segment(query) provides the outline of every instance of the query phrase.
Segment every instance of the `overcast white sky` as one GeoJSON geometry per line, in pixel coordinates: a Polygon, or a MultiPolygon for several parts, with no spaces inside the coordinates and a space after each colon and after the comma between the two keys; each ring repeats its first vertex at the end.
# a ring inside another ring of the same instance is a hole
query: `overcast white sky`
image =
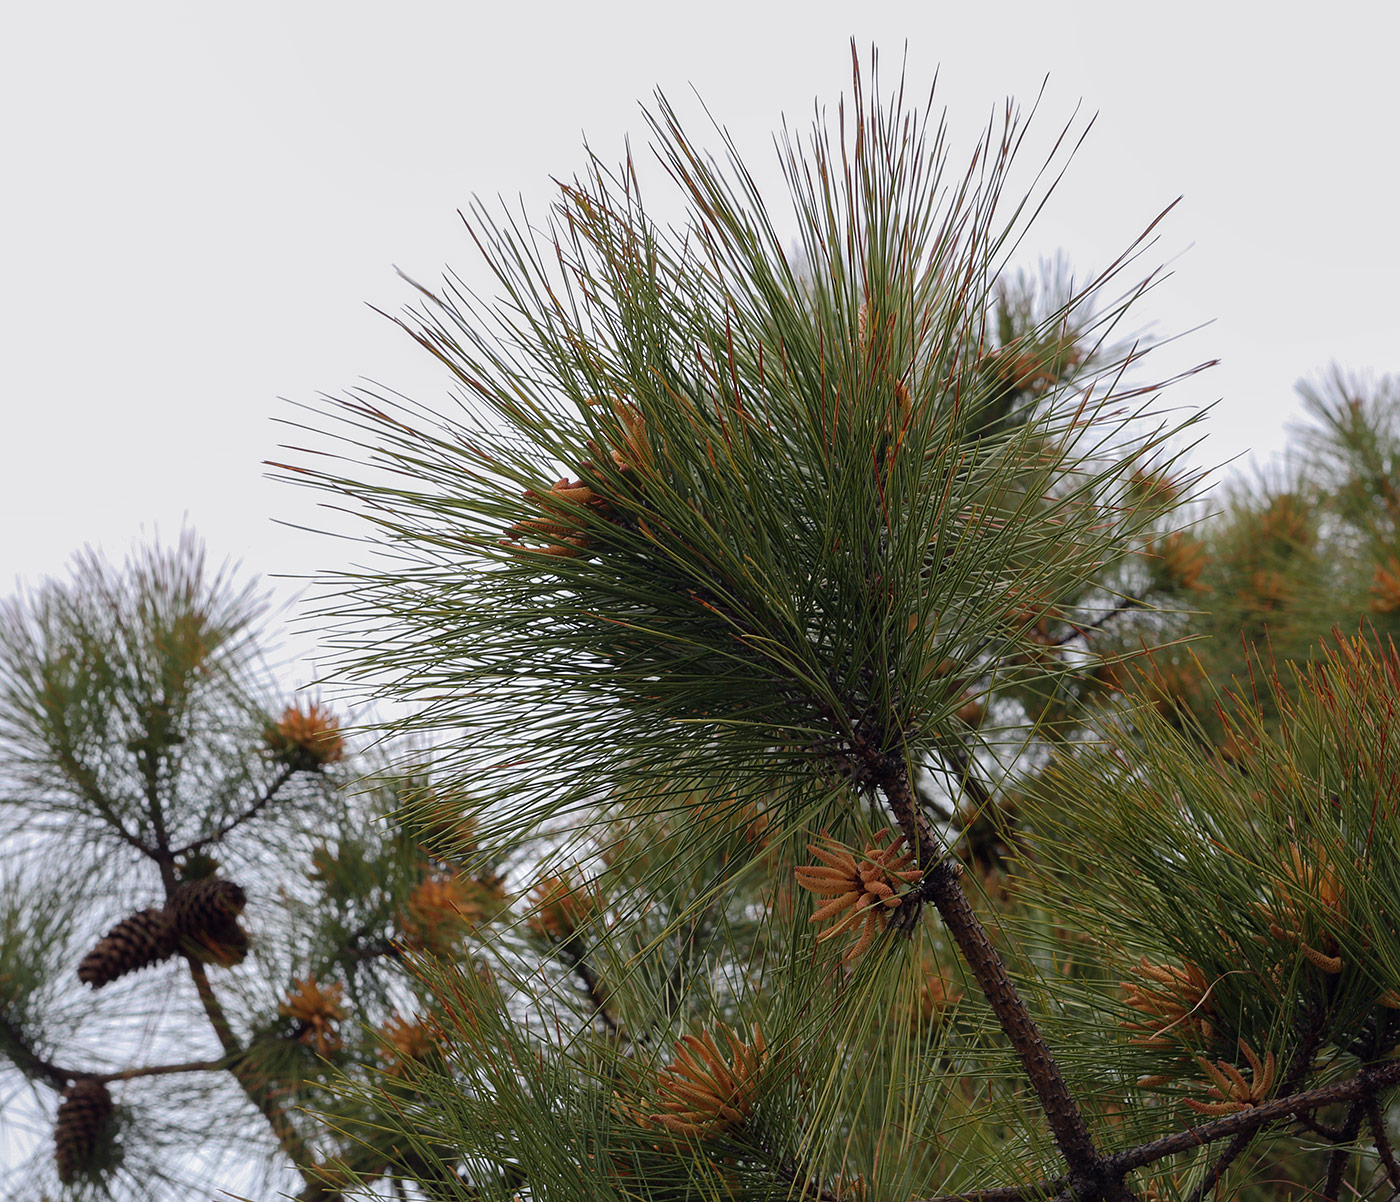
{"type": "Polygon", "coordinates": [[[1400,369],[1396,58],[1400,5],[1379,3],[1319,5],[1060,3],[703,3],[510,4],[265,0],[227,4],[127,2],[10,5],[0,29],[3,412],[0,589],[61,570],[73,549],[96,542],[118,558],[145,529],[174,538],[186,514],[216,556],[240,557],[250,571],[299,574],[344,562],[344,547],[273,523],[317,524],[314,495],[263,479],[262,461],[277,454],[284,397],[305,401],[370,378],[426,399],[444,387],[413,346],[364,304],[393,309],[410,298],[391,266],[431,282],[448,263],[472,277],[475,257],[454,212],[476,194],[518,196],[539,215],[551,200],[550,176],[569,177],[583,165],[583,134],[605,160],[620,158],[624,135],[645,141],[639,106],[658,86],[693,114],[692,84],[753,161],[771,160],[769,134],[785,112],[797,126],[849,84],[849,38],[879,45],[890,78],[908,41],[908,78],[921,93],[939,67],[939,93],[964,151],[1008,94],[1030,102],[1049,72],[1040,131],[1048,137],[1079,103],[1098,121],[1040,227],[1029,254],[1061,248],[1080,272],[1107,264],[1163,206],[1182,195],[1159,244],[1175,275],[1142,309],[1162,334],[1214,322],[1187,341],[1181,359],[1223,361],[1179,392],[1186,405],[1221,400],[1204,460],[1279,447],[1295,380],[1333,360],[1379,372],[1400,369]]]}

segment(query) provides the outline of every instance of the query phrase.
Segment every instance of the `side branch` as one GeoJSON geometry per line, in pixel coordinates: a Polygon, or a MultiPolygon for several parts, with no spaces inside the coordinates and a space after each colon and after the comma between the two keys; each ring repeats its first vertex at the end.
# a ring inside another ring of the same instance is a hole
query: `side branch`
{"type": "Polygon", "coordinates": [[[153,1076],[224,1070],[230,1067],[230,1062],[226,1057],[212,1060],[201,1060],[177,1063],[140,1066],[112,1072],[92,1074],[94,1079],[104,1082],[115,1082],[153,1076]]]}
{"type": "Polygon", "coordinates": [[[1363,1068],[1354,1078],[1254,1106],[1244,1110],[1139,1146],[1108,1157],[1108,1164],[1116,1172],[1127,1172],[1175,1154],[1248,1132],[1253,1132],[1271,1123],[1300,1114],[1310,1113],[1324,1106],[1363,1099],[1400,1082],[1400,1060],[1391,1060],[1373,1068],[1363,1068]]]}
{"type": "Polygon", "coordinates": [[[83,1074],[62,1067],[37,1054],[22,1031],[0,1011],[0,1035],[3,1039],[5,1054],[24,1075],[31,1079],[43,1079],[57,1089],[62,1089],[70,1082],[83,1074]]]}
{"type": "Polygon", "coordinates": [[[182,856],[198,851],[208,844],[219,842],[237,827],[254,818],[274,800],[282,788],[297,771],[296,767],[285,765],[260,796],[243,811],[229,819],[213,832],[172,851],[171,856],[182,856]]]}
{"type": "Polygon", "coordinates": [[[611,1035],[624,1040],[628,1039],[626,1033],[609,1009],[603,993],[601,982],[586,960],[577,935],[572,935],[559,945],[561,956],[581,982],[588,1000],[594,1007],[593,1013],[600,1018],[611,1035]]]}
{"type": "MultiPolygon", "coordinates": [[[[1104,1168],[1116,1178],[1166,1158],[1226,1139],[1238,1139],[1270,1124],[1313,1112],[1325,1106],[1346,1102],[1358,1103],[1381,1114],[1375,1100],[1380,1092],[1400,1082],[1400,1060],[1391,1060],[1375,1067],[1364,1068],[1351,1079],[1267,1102],[1104,1158],[1104,1168]]],[[[1069,1176],[1023,1186],[1007,1187],[938,1196],[921,1202],[1029,1202],[1034,1199],[1060,1195],[1073,1188],[1069,1176]]]]}
{"type": "Polygon", "coordinates": [[[1385,1120],[1374,1094],[1366,1097],[1366,1114],[1371,1130],[1375,1149],[1385,1169],[1392,1189],[1400,1192],[1400,1165],[1397,1161],[1387,1132],[1385,1120]]]}
{"type": "Polygon", "coordinates": [[[14,1065],[26,1076],[32,1079],[43,1079],[60,1091],[70,1082],[82,1078],[108,1083],[152,1076],[223,1070],[230,1066],[229,1058],[137,1066],[126,1069],[107,1072],[82,1071],[63,1067],[39,1055],[28,1043],[22,1031],[3,1015],[0,1015],[0,1033],[5,1043],[5,1053],[14,1065]]]}
{"type": "MultiPolygon", "coordinates": [[[[1186,1202],[1203,1202],[1210,1195],[1225,1172],[1247,1148],[1258,1132],[1254,1130],[1238,1133],[1219,1156],[1189,1197],[1186,1202]]],[[[1288,1068],[1279,1085],[1280,1092],[1287,1093],[1296,1090],[1306,1075],[1314,1057],[1322,1032],[1321,1026],[1315,1018],[1293,1053],[1288,1068]]],[[[1299,1116],[1300,1120],[1306,1122],[1314,1116],[1299,1116]]]]}
{"type": "Polygon", "coordinates": [[[55,750],[57,761],[64,772],[77,788],[81,795],[122,841],[149,857],[156,856],[156,850],[137,835],[128,830],[117,811],[100,789],[93,773],[65,748],[55,750]]]}
{"type": "Polygon", "coordinates": [[[1098,618],[1086,624],[1072,624],[1069,632],[1050,645],[1058,647],[1064,646],[1078,638],[1087,638],[1091,635],[1109,624],[1120,616],[1133,610],[1146,607],[1146,593],[1140,596],[1129,594],[1122,595],[1113,607],[1098,618]]]}

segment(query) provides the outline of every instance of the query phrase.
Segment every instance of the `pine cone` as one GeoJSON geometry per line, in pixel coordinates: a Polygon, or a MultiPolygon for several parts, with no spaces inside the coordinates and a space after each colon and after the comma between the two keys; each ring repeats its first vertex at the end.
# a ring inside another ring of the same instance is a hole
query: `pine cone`
{"type": "Polygon", "coordinates": [[[339,983],[319,985],[313,972],[308,978],[294,981],[287,993],[287,1001],[279,1005],[279,1013],[296,1021],[296,1038],[315,1049],[318,1055],[325,1056],[342,1047],[342,1040],[334,1025],[348,1017],[340,1004],[344,987],[339,983]]]}
{"type": "Polygon", "coordinates": [[[241,962],[246,956],[249,944],[247,932],[236,922],[247,901],[245,891],[233,881],[215,877],[207,877],[180,884],[173,893],[170,904],[175,932],[189,953],[204,961],[228,967],[241,962]]]}
{"type": "Polygon", "coordinates": [[[395,1012],[380,1030],[380,1034],[384,1041],[379,1053],[387,1060],[386,1074],[392,1077],[403,1077],[408,1075],[409,1065],[425,1060],[437,1045],[433,1028],[427,1023],[407,1019],[395,1012]]]}
{"type": "Polygon", "coordinates": [[[248,933],[237,922],[231,921],[224,926],[188,937],[185,941],[186,951],[192,956],[205,963],[210,963],[225,967],[231,967],[242,962],[246,957],[250,944],[248,933]]]}
{"type": "Polygon", "coordinates": [[[126,974],[167,959],[178,949],[178,939],[170,912],[162,908],[149,908],[137,912],[124,919],[111,929],[82,960],[78,969],[78,979],[96,989],[126,974]]]}
{"type": "Polygon", "coordinates": [[[63,1099],[58,1108],[55,1129],[55,1156],[60,1182],[68,1184],[81,1174],[91,1172],[104,1135],[113,1113],[113,1104],[105,1083],[90,1078],[80,1078],[63,1090],[63,1099]]]}
{"type": "Polygon", "coordinates": [[[534,908],[525,921],[527,926],[535,935],[552,942],[565,943],[600,910],[601,901],[596,886],[578,885],[568,876],[549,875],[541,878],[530,893],[530,900],[534,908]]]}
{"type": "Polygon", "coordinates": [[[498,878],[474,879],[461,874],[432,873],[421,880],[410,893],[404,911],[400,911],[399,922],[408,946],[445,956],[453,955],[458,950],[462,937],[489,921],[499,910],[504,901],[504,891],[498,878]]]}
{"type": "Polygon", "coordinates": [[[821,844],[808,844],[808,849],[822,864],[798,866],[794,874],[798,885],[828,899],[809,920],[818,924],[837,917],[838,921],[818,936],[818,943],[860,927],[860,935],[842,958],[848,962],[862,955],[886,925],[889,914],[903,902],[902,889],[921,878],[922,872],[913,865],[913,854],[905,850],[903,835],[888,846],[884,845],[891,832],[888,827],[875,835],[859,862],[853,853],[827,834],[821,844]]]}
{"type": "Polygon", "coordinates": [[[181,936],[194,938],[207,933],[222,931],[233,925],[246,904],[246,895],[243,889],[234,882],[216,877],[208,877],[183,883],[175,889],[170,904],[176,933],[181,936]]]}

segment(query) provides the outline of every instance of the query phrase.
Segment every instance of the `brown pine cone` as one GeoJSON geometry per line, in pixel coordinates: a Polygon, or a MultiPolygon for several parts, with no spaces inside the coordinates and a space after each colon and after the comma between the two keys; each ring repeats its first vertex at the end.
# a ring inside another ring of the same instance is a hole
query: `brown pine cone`
{"type": "Polygon", "coordinates": [[[203,962],[228,967],[241,963],[246,957],[250,944],[248,933],[236,921],[230,920],[224,924],[184,938],[185,950],[193,957],[203,962]]]}
{"type": "Polygon", "coordinates": [[[82,960],[78,969],[78,979],[96,989],[126,974],[167,959],[177,950],[178,940],[171,914],[164,908],[148,908],[128,916],[111,929],[82,960]]]}
{"type": "Polygon", "coordinates": [[[245,959],[249,945],[248,933],[236,922],[247,901],[245,891],[234,882],[216,877],[206,877],[179,884],[171,897],[170,904],[176,936],[188,954],[201,961],[229,967],[245,959]]]}
{"type": "Polygon", "coordinates": [[[243,889],[234,882],[219,877],[207,877],[180,884],[171,896],[170,907],[173,917],[175,932],[181,937],[196,938],[206,933],[223,931],[234,925],[235,921],[246,905],[246,895],[243,889]]]}
{"type": "Polygon", "coordinates": [[[105,1083],[90,1078],[80,1078],[63,1090],[63,1099],[58,1108],[54,1135],[56,1164],[60,1182],[67,1184],[92,1169],[107,1126],[112,1118],[113,1104],[105,1083]]]}

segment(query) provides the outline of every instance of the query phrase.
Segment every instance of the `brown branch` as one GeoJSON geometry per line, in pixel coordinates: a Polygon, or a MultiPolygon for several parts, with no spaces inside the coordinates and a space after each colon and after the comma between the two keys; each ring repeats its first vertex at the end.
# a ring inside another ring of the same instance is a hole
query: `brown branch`
{"type": "Polygon", "coordinates": [[[1254,1132],[1274,1122],[1339,1102],[1352,1102],[1400,1083],[1400,1060],[1390,1060],[1376,1067],[1366,1067],[1350,1079],[1260,1104],[1110,1156],[1107,1161],[1114,1172],[1128,1172],[1167,1157],[1246,1132],[1254,1132]]]}
{"type": "MultiPolygon", "coordinates": [[[[1343,1176],[1352,1154],[1348,1147],[1338,1146],[1329,1157],[1322,1198],[1324,1202],[1337,1202],[1343,1176]]],[[[1353,1141],[1360,1130],[1365,1111],[1365,1097],[1356,1100],[1352,1105],[1345,1120],[1338,1143],[1344,1145],[1353,1141]]]]}
{"type": "Polygon", "coordinates": [[[1296,1120],[1300,1126],[1326,1140],[1331,1143],[1338,1143],[1342,1137],[1342,1128],[1328,1126],[1312,1115],[1299,1115],[1296,1120]]]}
{"type": "Polygon", "coordinates": [[[874,767],[872,774],[885,796],[909,848],[913,852],[916,865],[927,872],[944,862],[943,850],[932,832],[911,782],[907,765],[901,756],[882,757],[874,767]]]}
{"type": "Polygon", "coordinates": [[[38,1054],[30,1044],[23,1031],[0,1011],[0,1036],[3,1036],[6,1053],[21,1073],[32,1079],[44,1079],[60,1091],[71,1081],[86,1074],[63,1068],[38,1054]]]}
{"type": "Polygon", "coordinates": [[[932,901],[982,989],[1034,1089],[1055,1140],[1070,1170],[1070,1183],[1076,1191],[1096,1197],[1123,1197],[1122,1174],[1105,1174],[1105,1159],[1097,1148],[1056,1061],[960,885],[957,868],[935,845],[926,820],[918,808],[904,758],[890,757],[883,761],[877,780],[925,876],[918,887],[919,896],[932,901]]]}
{"type": "Polygon", "coordinates": [[[1386,1130],[1386,1125],[1375,1095],[1371,1094],[1365,1100],[1367,1118],[1372,1132],[1375,1150],[1385,1169],[1390,1183],[1395,1190],[1400,1191],[1400,1165],[1397,1161],[1386,1130]]]}
{"type": "MultiPolygon", "coordinates": [[[[1400,1060],[1391,1060],[1374,1067],[1365,1067],[1351,1079],[1269,1101],[1106,1157],[1106,1171],[1118,1177],[1168,1157],[1223,1140],[1253,1134],[1271,1124],[1341,1102],[1370,1103],[1379,1119],[1380,1113],[1376,1098],[1379,1092],[1400,1082],[1400,1060]]],[[[939,1196],[922,1202],[1026,1202],[1058,1189],[1065,1198],[1075,1198],[1072,1179],[1063,1177],[1026,1186],[1010,1187],[939,1196]]],[[[1382,1154],[1382,1161],[1394,1161],[1387,1142],[1387,1154],[1382,1154]]]]}
{"type": "Polygon", "coordinates": [[[219,1071],[229,1068],[231,1062],[228,1058],[139,1066],[108,1072],[90,1072],[65,1068],[45,1059],[32,1049],[21,1030],[4,1015],[0,1013],[0,1034],[4,1037],[7,1053],[16,1067],[28,1077],[45,1079],[56,1089],[63,1089],[69,1082],[82,1078],[108,1083],[153,1076],[205,1071],[219,1071]]]}
{"type": "Polygon", "coordinates": [[[1256,1135],[1258,1131],[1248,1131],[1237,1134],[1211,1166],[1206,1175],[1191,1194],[1187,1202],[1202,1202],[1206,1195],[1211,1192],[1232,1163],[1243,1153],[1256,1135]]]}
{"type": "Polygon", "coordinates": [[[1045,1114],[1050,1130],[1069,1168],[1072,1183],[1085,1184],[1102,1176],[1103,1159],[1049,1048],[1009,976],[1006,967],[975,914],[959,882],[956,868],[945,860],[934,866],[926,880],[926,890],[987,998],[1000,1025],[1017,1054],[1045,1114]]]}
{"type": "Polygon", "coordinates": [[[129,1080],[145,1077],[205,1071],[221,1071],[230,1068],[230,1060],[226,1057],[213,1060],[202,1060],[179,1063],[141,1066],[111,1072],[86,1074],[97,1081],[110,1082],[129,1080]]]}
{"type": "Polygon", "coordinates": [[[275,799],[277,794],[296,772],[297,767],[285,764],[279,773],[259,797],[243,811],[228,820],[212,833],[195,840],[171,852],[173,856],[182,856],[198,851],[208,844],[218,842],[239,826],[255,817],[275,799]]]}
{"type": "Polygon", "coordinates": [[[273,1098],[269,1082],[256,1076],[249,1071],[244,1058],[246,1050],[241,1046],[211,985],[202,963],[190,958],[188,966],[205,1012],[225,1054],[226,1066],[245,1094],[267,1121],[279,1146],[308,1185],[317,1182],[315,1159],[283,1109],[273,1098]]]}

